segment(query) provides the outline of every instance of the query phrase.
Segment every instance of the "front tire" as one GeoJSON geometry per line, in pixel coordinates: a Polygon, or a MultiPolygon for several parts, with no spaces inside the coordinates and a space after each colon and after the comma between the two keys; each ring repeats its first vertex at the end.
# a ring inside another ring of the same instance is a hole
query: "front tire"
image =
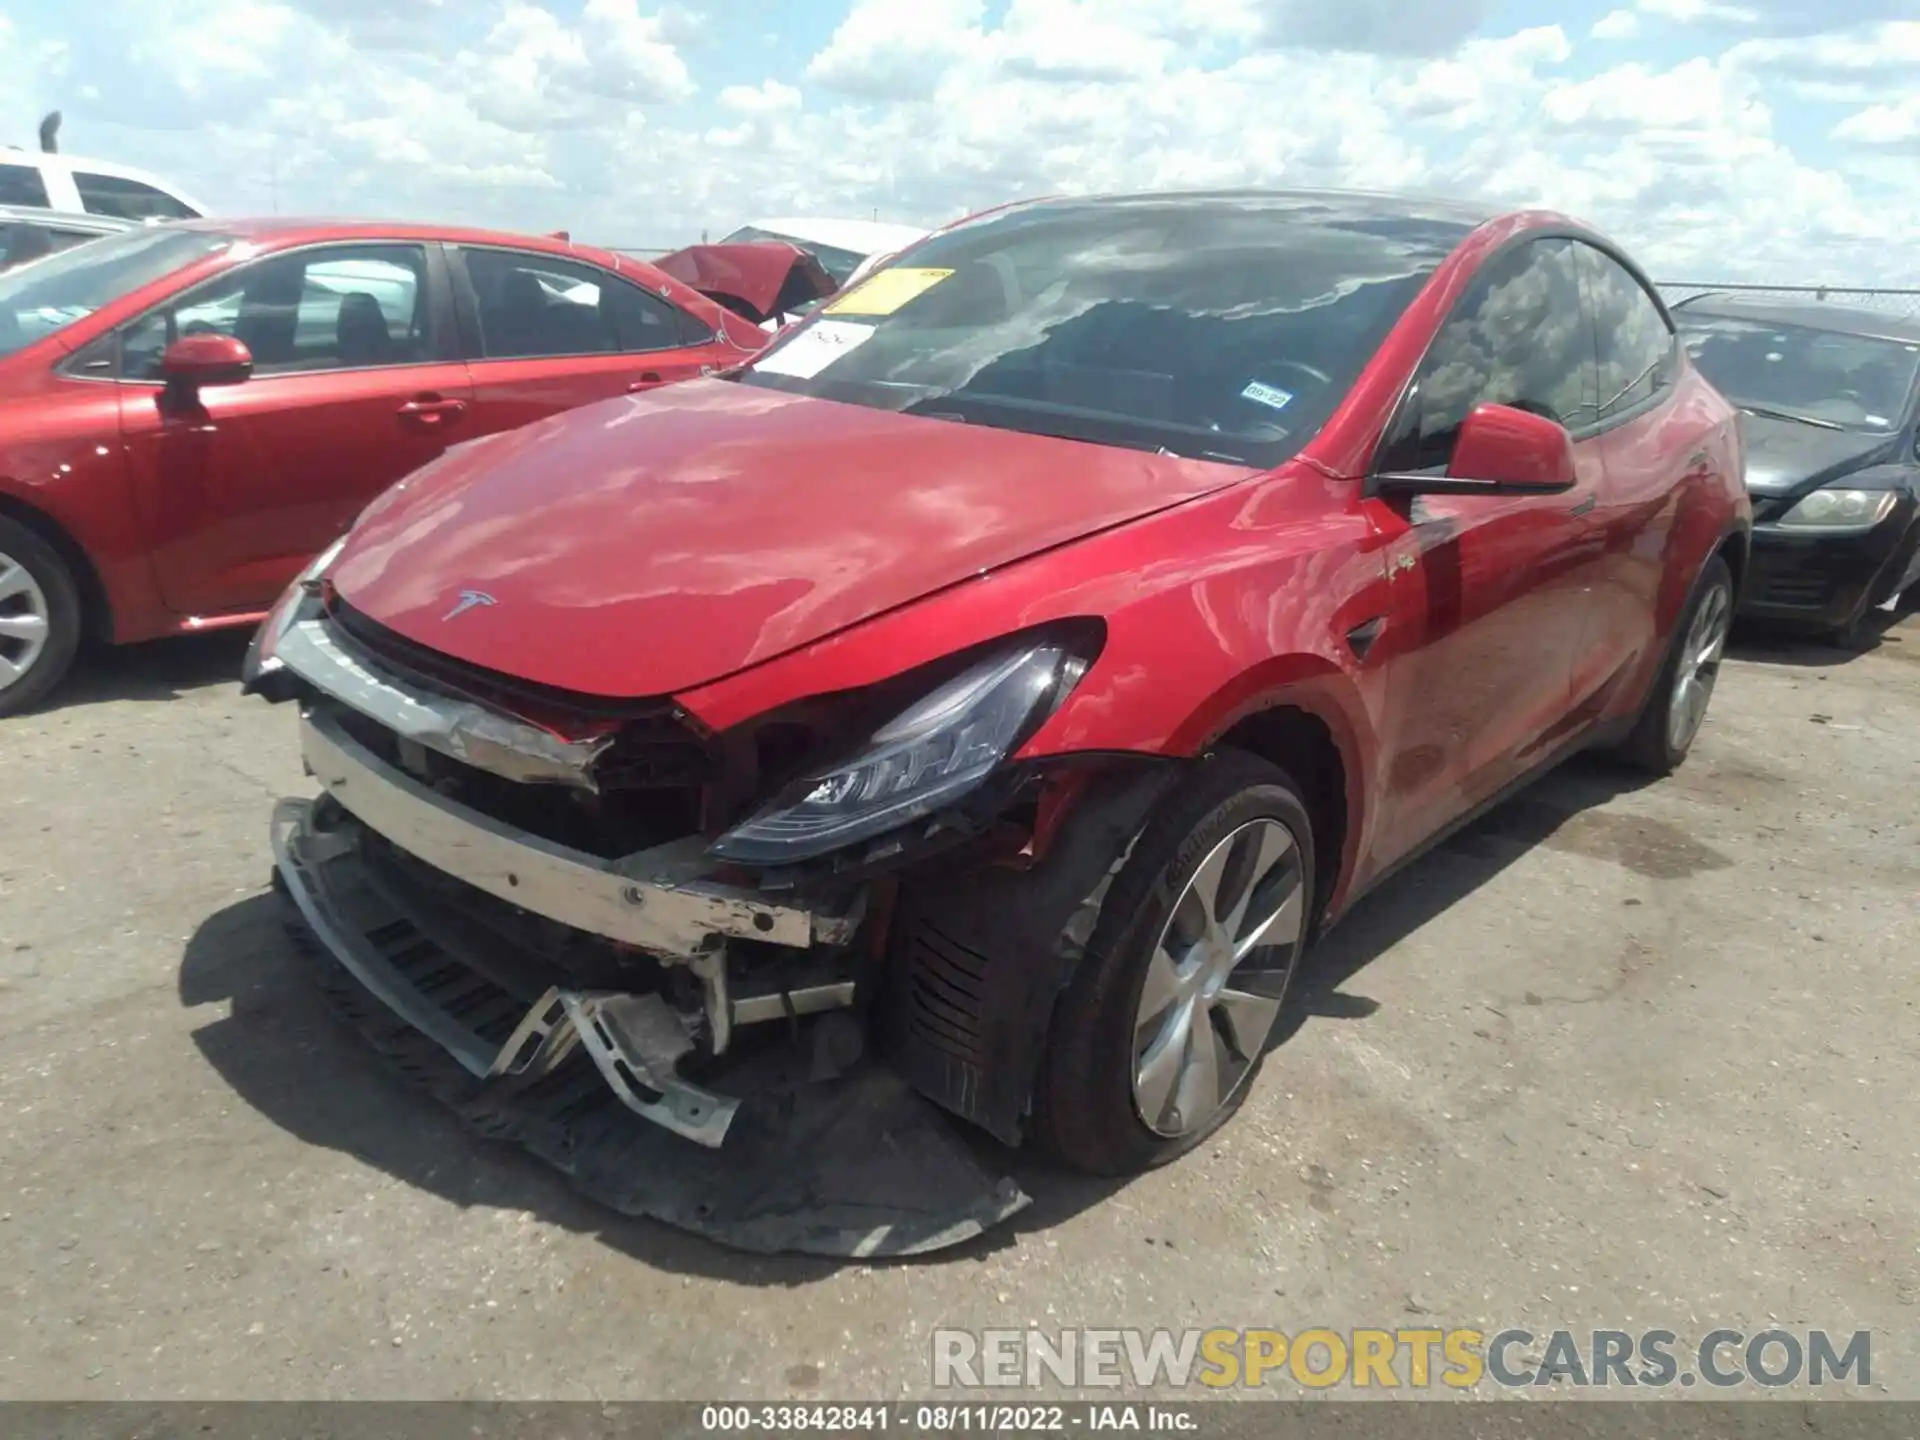
{"type": "Polygon", "coordinates": [[[1672,645],[1634,729],[1619,753],[1632,766],[1658,776],[1672,773],[1685,760],[1703,722],[1717,679],[1733,616],[1734,590],[1732,573],[1724,558],[1715,554],[1702,571],[1690,604],[1675,632],[1672,645]]]}
{"type": "Polygon", "coordinates": [[[57,552],[38,533],[0,515],[0,717],[26,709],[42,700],[67,672],[77,651],[81,630],[79,595],[71,574],[57,552]]]}
{"type": "Polygon", "coordinates": [[[1314,910],[1315,860],[1311,824],[1297,784],[1277,768],[1243,752],[1221,751],[1198,762],[1191,779],[1150,817],[1104,903],[1084,958],[1055,1012],[1036,1098],[1035,1135],[1054,1155],[1077,1168],[1099,1174],[1132,1174],[1168,1162],[1197,1146],[1236,1113],[1257,1073],[1306,941],[1314,910]]]}

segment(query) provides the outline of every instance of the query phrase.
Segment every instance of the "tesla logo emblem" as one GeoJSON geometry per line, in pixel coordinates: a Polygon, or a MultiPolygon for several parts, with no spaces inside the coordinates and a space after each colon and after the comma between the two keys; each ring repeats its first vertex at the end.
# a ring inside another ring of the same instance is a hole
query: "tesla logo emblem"
{"type": "Polygon", "coordinates": [[[451,609],[442,617],[443,622],[452,620],[472,609],[480,607],[490,607],[497,603],[494,597],[487,592],[475,589],[464,589],[459,592],[458,599],[451,609]]]}

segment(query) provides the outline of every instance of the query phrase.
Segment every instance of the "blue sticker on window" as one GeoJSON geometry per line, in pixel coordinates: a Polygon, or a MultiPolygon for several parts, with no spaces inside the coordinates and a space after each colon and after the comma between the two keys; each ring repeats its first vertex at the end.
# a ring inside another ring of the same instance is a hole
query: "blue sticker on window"
{"type": "Polygon", "coordinates": [[[1294,397],[1292,392],[1255,381],[1249,383],[1240,393],[1243,398],[1276,410],[1284,409],[1294,397]]]}

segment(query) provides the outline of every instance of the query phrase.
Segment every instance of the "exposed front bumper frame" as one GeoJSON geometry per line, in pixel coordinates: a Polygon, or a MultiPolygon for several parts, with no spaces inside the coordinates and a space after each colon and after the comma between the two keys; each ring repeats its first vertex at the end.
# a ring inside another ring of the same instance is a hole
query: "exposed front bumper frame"
{"type": "Polygon", "coordinates": [[[721,1146],[740,1102],[688,1083],[675,1075],[674,1064],[693,1044],[659,997],[551,988],[533,1002],[505,1042],[496,1046],[423,994],[343,912],[325,871],[355,845],[350,836],[313,828],[313,801],[283,800],[273,811],[272,838],[276,869],[288,895],[306,923],[333,958],[400,1019],[430,1038],[475,1078],[537,1077],[553,1069],[578,1043],[625,1107],[662,1127],[708,1147],[721,1146]]]}
{"type": "Polygon", "coordinates": [[[753,891],[714,880],[697,836],[609,861],[520,832],[439,794],[371,753],[322,712],[310,710],[300,718],[303,757],[323,788],[363,824],[415,858],[498,899],[559,922],[685,964],[710,953],[726,938],[752,939],[801,949],[846,943],[859,920],[857,896],[844,912],[765,902],[753,891]]]}

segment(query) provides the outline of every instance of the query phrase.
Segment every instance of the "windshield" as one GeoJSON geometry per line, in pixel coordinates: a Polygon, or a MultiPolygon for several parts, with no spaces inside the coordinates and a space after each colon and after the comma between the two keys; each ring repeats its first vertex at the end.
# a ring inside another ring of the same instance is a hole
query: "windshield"
{"type": "Polygon", "coordinates": [[[866,257],[861,253],[747,225],[724,237],[720,243],[778,242],[792,245],[813,255],[838,285],[844,285],[866,257]]]}
{"type": "Polygon", "coordinates": [[[1869,433],[1888,433],[1899,426],[1920,368],[1920,344],[1839,333],[1808,327],[1694,313],[1683,307],[1675,314],[1686,346],[1702,372],[1732,403],[1782,412],[1869,433]]]}
{"type": "Polygon", "coordinates": [[[911,266],[893,266],[826,304],[816,318],[764,354],[740,377],[746,383],[890,410],[1267,468],[1297,452],[1325,421],[1433,269],[1468,231],[1460,222],[1383,215],[1375,205],[1322,196],[1056,204],[1003,214],[961,226],[916,247],[911,266]]]}
{"type": "Polygon", "coordinates": [[[199,258],[213,253],[232,243],[232,235],[157,227],[132,230],[83,243],[0,275],[0,356],[8,355],[199,258]]]}

